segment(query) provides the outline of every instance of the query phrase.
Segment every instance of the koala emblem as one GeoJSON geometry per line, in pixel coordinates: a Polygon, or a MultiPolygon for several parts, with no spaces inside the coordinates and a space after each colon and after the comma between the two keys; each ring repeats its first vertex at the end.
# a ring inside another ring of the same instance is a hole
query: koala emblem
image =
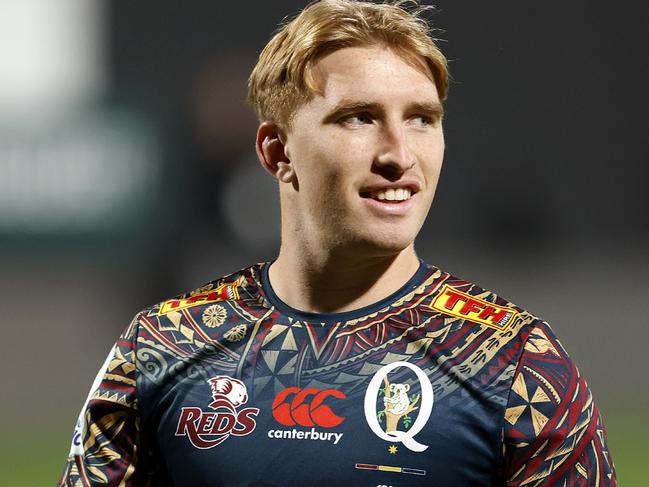
{"type": "Polygon", "coordinates": [[[404,384],[394,383],[389,385],[390,394],[391,398],[384,397],[384,404],[388,412],[397,415],[402,415],[407,411],[410,404],[410,400],[407,394],[410,388],[410,384],[404,384]]]}
{"type": "Polygon", "coordinates": [[[247,402],[248,398],[246,386],[242,381],[226,376],[216,376],[208,380],[211,387],[213,401],[209,406],[216,410],[219,407],[225,407],[232,410],[247,402]]]}

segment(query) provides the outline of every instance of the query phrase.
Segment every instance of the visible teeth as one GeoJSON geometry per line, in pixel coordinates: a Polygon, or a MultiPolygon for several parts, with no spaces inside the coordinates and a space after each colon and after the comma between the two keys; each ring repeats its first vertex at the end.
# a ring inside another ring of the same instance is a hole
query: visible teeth
{"type": "Polygon", "coordinates": [[[373,197],[381,201],[385,200],[390,201],[402,201],[406,200],[410,198],[412,193],[410,189],[400,188],[395,189],[391,188],[386,190],[380,191],[372,194],[373,197]]]}

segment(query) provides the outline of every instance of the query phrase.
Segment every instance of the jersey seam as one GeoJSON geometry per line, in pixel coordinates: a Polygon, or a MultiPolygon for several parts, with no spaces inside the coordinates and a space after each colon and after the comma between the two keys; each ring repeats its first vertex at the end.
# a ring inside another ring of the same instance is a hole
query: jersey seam
{"type": "Polygon", "coordinates": [[[509,390],[502,415],[500,419],[500,423],[499,427],[500,437],[498,452],[499,462],[498,461],[501,471],[501,475],[503,482],[507,481],[506,476],[507,476],[504,451],[505,441],[505,417],[512,393],[513,384],[522,367],[523,361],[523,356],[525,351],[525,347],[531,335],[532,329],[537,326],[537,320],[531,325],[527,335],[522,343],[521,350],[517,358],[517,364],[509,386],[509,390]]]}

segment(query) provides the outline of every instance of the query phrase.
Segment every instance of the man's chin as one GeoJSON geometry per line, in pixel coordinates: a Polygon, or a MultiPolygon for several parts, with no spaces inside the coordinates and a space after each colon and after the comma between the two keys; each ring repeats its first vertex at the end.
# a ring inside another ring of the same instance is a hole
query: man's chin
{"type": "Polygon", "coordinates": [[[398,235],[366,236],[357,240],[353,246],[355,250],[363,255],[372,256],[385,256],[396,255],[412,246],[414,239],[404,238],[403,234],[398,235]]]}

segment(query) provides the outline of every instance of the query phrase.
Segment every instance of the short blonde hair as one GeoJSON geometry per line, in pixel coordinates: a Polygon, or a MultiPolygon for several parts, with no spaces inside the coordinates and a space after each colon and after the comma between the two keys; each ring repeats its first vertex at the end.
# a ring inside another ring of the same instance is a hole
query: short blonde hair
{"type": "Polygon", "coordinates": [[[446,98],[448,89],[448,73],[447,62],[430,33],[430,26],[422,14],[432,7],[419,6],[416,0],[377,4],[364,1],[348,0],[320,0],[310,4],[291,21],[282,25],[262,51],[249,79],[248,90],[248,102],[254,109],[260,121],[266,120],[274,122],[284,129],[289,129],[292,116],[299,106],[309,101],[318,91],[311,73],[311,68],[322,57],[341,48],[362,46],[385,45],[419,68],[428,67],[427,75],[435,84],[441,101],[446,98]],[[409,3],[416,7],[408,11],[404,8],[409,3]]]}

